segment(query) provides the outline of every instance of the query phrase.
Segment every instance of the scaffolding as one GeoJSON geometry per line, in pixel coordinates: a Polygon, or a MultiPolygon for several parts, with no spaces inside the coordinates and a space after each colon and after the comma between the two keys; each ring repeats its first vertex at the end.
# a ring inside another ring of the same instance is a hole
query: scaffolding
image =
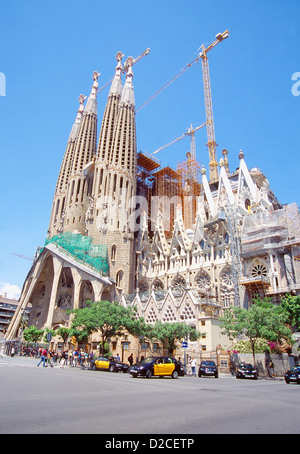
{"type": "Polygon", "coordinates": [[[51,243],[53,243],[64,250],[82,264],[87,265],[91,267],[102,275],[107,277],[108,273],[107,245],[94,245],[91,237],[86,236],[79,234],[75,234],[71,232],[66,232],[46,239],[45,246],[51,243]]]}
{"type": "MultiPolygon", "coordinates": [[[[169,167],[165,167],[154,173],[155,180],[153,188],[152,197],[159,197],[159,204],[158,209],[161,211],[164,222],[164,228],[165,234],[167,239],[171,237],[173,232],[175,217],[177,203],[180,202],[179,195],[180,177],[178,173],[173,169],[169,167]]],[[[152,216],[156,222],[156,213],[152,209],[152,216]]]]}
{"type": "Polygon", "coordinates": [[[189,151],[187,154],[187,160],[177,165],[177,173],[180,178],[179,188],[178,194],[181,200],[184,224],[186,229],[190,229],[193,228],[197,212],[197,199],[200,194],[201,190],[200,177],[200,163],[195,160],[189,151]]]}
{"type": "Polygon", "coordinates": [[[270,212],[271,211],[258,212],[245,217],[241,237],[242,251],[243,257],[248,256],[255,255],[261,250],[273,250],[286,246],[295,247],[300,244],[300,233],[299,229],[300,221],[298,206],[294,203],[285,206],[281,209],[270,212]]]}

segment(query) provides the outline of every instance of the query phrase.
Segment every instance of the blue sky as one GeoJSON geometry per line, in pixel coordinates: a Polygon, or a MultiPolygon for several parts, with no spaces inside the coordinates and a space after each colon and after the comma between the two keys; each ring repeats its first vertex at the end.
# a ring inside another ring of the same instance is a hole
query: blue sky
{"type": "MultiPolygon", "coordinates": [[[[70,131],[76,115],[79,94],[90,94],[93,70],[100,71],[99,86],[103,85],[110,80],[114,72],[117,50],[135,58],[149,46],[150,53],[134,66],[134,83],[137,108],[198,55],[200,46],[212,42],[218,32],[229,30],[230,36],[208,54],[210,71],[215,129],[219,161],[223,147],[228,149],[230,169],[234,170],[239,165],[238,154],[242,148],[248,168],[257,166],[265,173],[276,196],[283,203],[295,202],[300,205],[299,185],[300,97],[292,95],[292,75],[300,71],[300,0],[215,0],[211,2],[199,0],[106,1],[54,0],[1,0],[0,59],[0,73],[5,75],[6,96],[0,96],[0,142],[1,164],[0,197],[1,209],[0,232],[0,294],[6,291],[10,297],[18,293],[30,268],[30,261],[12,254],[33,257],[36,247],[44,244],[51,212],[51,207],[56,181],[70,131]]],[[[184,133],[191,124],[199,124],[205,122],[205,111],[201,63],[196,63],[137,114],[137,148],[151,153],[184,133]]],[[[189,147],[189,138],[185,139],[155,155],[161,159],[161,164],[174,166],[184,160],[189,147]]],[[[206,131],[204,127],[196,133],[197,160],[208,169],[208,159],[206,131]]],[[[98,97],[99,129],[109,89],[101,92],[98,97]]]]}

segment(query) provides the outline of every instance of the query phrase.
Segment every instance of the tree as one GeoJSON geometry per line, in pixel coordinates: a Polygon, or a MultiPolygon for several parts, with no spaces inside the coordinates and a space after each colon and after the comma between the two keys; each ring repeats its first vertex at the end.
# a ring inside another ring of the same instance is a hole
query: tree
{"type": "Polygon", "coordinates": [[[23,331],[23,336],[26,341],[27,342],[31,343],[32,342],[37,342],[41,339],[44,334],[44,330],[41,330],[37,329],[37,327],[33,325],[32,325],[28,327],[23,331]]]}
{"type": "Polygon", "coordinates": [[[285,324],[279,311],[278,307],[271,303],[266,297],[264,300],[256,299],[249,309],[238,307],[234,307],[225,309],[224,316],[220,318],[220,326],[223,334],[228,335],[231,339],[243,336],[249,339],[253,356],[253,361],[255,365],[255,344],[262,338],[269,341],[275,341],[280,343],[283,339],[291,341],[291,331],[285,324]]]}
{"type": "Polygon", "coordinates": [[[300,326],[300,297],[299,295],[295,296],[288,294],[283,298],[281,302],[280,307],[282,310],[283,318],[284,316],[286,321],[290,326],[292,330],[294,328],[296,331],[300,326]]]}
{"type": "Polygon", "coordinates": [[[159,320],[154,326],[152,335],[163,343],[167,347],[169,354],[173,353],[177,346],[176,344],[184,339],[188,338],[192,341],[196,341],[200,337],[200,333],[195,329],[184,323],[177,322],[175,323],[163,323],[159,320]]]}
{"type": "Polygon", "coordinates": [[[70,312],[74,314],[71,328],[72,334],[81,339],[86,338],[94,332],[101,331],[102,347],[102,352],[104,352],[104,347],[105,345],[111,337],[124,335],[127,332],[134,334],[138,328],[138,324],[135,318],[135,312],[130,308],[125,308],[117,303],[113,303],[106,301],[100,301],[98,302],[90,303],[84,308],[71,310],[70,312]]]}
{"type": "Polygon", "coordinates": [[[65,345],[67,339],[70,335],[70,329],[64,326],[60,326],[57,330],[57,334],[63,339],[65,345]]]}

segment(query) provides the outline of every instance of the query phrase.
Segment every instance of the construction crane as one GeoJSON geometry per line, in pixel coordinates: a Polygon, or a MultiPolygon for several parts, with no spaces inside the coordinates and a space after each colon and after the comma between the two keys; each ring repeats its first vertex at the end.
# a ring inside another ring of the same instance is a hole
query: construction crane
{"type": "MultiPolygon", "coordinates": [[[[213,119],[212,102],[210,80],[208,60],[207,53],[215,47],[219,43],[229,37],[229,32],[227,29],[224,33],[217,33],[215,41],[206,48],[202,44],[202,50],[195,59],[186,65],[173,77],[168,81],[139,107],[136,111],[136,114],[171,84],[197,62],[201,59],[202,61],[202,67],[204,87],[205,108],[206,112],[206,119],[208,143],[207,144],[209,152],[209,173],[210,181],[215,182],[218,178],[218,173],[217,169],[218,165],[217,161],[216,150],[217,144],[215,140],[214,123],[213,119]]],[[[167,146],[181,139],[181,137],[168,144],[167,146]]],[[[166,147],[166,146],[157,150],[157,152],[166,147]]]]}
{"type": "MultiPolygon", "coordinates": [[[[122,69],[122,73],[125,73],[128,69],[129,63],[131,66],[133,65],[142,59],[142,58],[150,53],[150,48],[148,48],[138,56],[134,60],[133,57],[128,57],[126,62],[123,68],[122,69]]],[[[97,93],[101,92],[109,85],[110,85],[113,79],[113,78],[110,80],[104,85],[98,89],[97,93]]],[[[121,60],[124,56],[125,55],[120,52],[118,52],[116,58],[121,60]]]]}
{"type": "Polygon", "coordinates": [[[207,144],[209,152],[209,177],[211,182],[217,181],[218,177],[218,167],[216,150],[217,144],[215,140],[214,122],[213,117],[212,102],[210,81],[209,68],[208,62],[207,53],[214,48],[217,44],[221,42],[229,36],[229,32],[227,29],[225,32],[216,34],[216,40],[206,48],[202,44],[202,50],[198,56],[202,61],[203,80],[206,116],[207,134],[208,142],[207,144]]]}
{"type": "Polygon", "coordinates": [[[186,70],[193,66],[193,64],[199,61],[201,57],[197,56],[194,60],[187,64],[174,76],[169,80],[158,90],[149,98],[137,109],[135,113],[137,113],[141,110],[150,102],[163,91],[170,85],[178,78],[183,74],[187,71],[186,70]]]}
{"type": "Polygon", "coordinates": [[[186,133],[185,133],[181,136],[175,139],[169,143],[159,148],[155,151],[154,150],[153,155],[164,149],[173,144],[177,142],[183,138],[187,136],[190,136],[191,138],[191,158],[195,160],[196,159],[195,140],[195,135],[194,137],[195,132],[205,126],[206,123],[205,123],[193,129],[192,124],[191,126],[187,131],[186,133]]]}
{"type": "Polygon", "coordinates": [[[17,256],[30,261],[33,261],[33,258],[31,258],[22,254],[12,253],[12,255],[17,256]]]}

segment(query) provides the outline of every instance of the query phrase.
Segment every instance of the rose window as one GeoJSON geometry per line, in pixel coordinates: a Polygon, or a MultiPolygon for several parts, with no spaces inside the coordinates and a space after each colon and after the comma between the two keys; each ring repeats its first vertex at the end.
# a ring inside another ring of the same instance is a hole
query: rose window
{"type": "Polygon", "coordinates": [[[200,289],[204,289],[208,286],[210,286],[210,279],[207,273],[202,273],[196,278],[195,283],[196,287],[200,289]]]}
{"type": "Polygon", "coordinates": [[[267,277],[268,272],[267,267],[263,264],[257,264],[252,268],[251,273],[252,277],[256,278],[267,277]]]}

